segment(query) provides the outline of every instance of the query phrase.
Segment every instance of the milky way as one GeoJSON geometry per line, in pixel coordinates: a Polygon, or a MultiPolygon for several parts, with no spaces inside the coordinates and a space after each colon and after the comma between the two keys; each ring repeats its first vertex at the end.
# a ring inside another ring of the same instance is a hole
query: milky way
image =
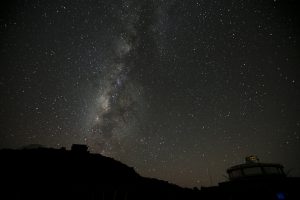
{"type": "Polygon", "coordinates": [[[127,136],[125,134],[134,134],[138,126],[137,120],[141,120],[142,102],[143,99],[141,86],[137,82],[130,79],[129,74],[133,68],[139,66],[134,66],[133,62],[136,55],[136,49],[139,44],[139,36],[136,28],[139,22],[140,9],[138,3],[133,1],[125,1],[120,6],[119,15],[116,13],[119,19],[121,25],[119,34],[113,40],[111,46],[112,50],[112,54],[108,60],[109,64],[105,68],[102,76],[100,75],[98,86],[98,92],[94,108],[91,114],[92,116],[89,131],[87,138],[88,142],[99,151],[105,154],[109,154],[116,148],[116,144],[119,148],[122,144],[122,138],[127,136]]]}

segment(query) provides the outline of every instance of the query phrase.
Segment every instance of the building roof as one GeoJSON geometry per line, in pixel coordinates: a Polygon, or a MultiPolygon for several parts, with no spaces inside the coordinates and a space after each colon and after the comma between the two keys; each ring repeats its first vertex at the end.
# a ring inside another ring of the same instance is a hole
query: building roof
{"type": "Polygon", "coordinates": [[[243,163],[245,164],[241,164],[233,166],[227,169],[227,173],[228,172],[235,170],[246,168],[257,167],[271,167],[284,168],[283,165],[275,163],[243,163]]]}

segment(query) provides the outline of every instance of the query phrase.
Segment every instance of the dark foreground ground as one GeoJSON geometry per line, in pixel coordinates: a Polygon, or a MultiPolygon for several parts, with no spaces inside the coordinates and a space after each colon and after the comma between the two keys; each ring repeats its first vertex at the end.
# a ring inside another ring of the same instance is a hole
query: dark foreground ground
{"type": "Polygon", "coordinates": [[[0,199],[81,199],[92,200],[97,199],[101,200],[158,199],[199,199],[271,199],[277,200],[290,199],[300,199],[300,178],[275,178],[246,180],[220,183],[217,187],[202,188],[198,190],[183,188],[165,181],[154,179],[141,177],[131,168],[113,159],[97,154],[91,154],[84,150],[83,146],[79,147],[69,151],[62,149],[41,148],[16,150],[5,149],[0,150],[0,199]]]}

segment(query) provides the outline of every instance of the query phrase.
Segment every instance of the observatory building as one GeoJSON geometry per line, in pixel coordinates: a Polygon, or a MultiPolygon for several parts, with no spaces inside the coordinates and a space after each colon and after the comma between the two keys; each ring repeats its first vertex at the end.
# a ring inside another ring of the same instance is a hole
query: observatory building
{"type": "Polygon", "coordinates": [[[229,176],[229,180],[247,179],[256,178],[277,177],[284,177],[286,176],[283,170],[284,167],[280,164],[272,163],[263,163],[259,162],[259,160],[257,156],[253,155],[245,157],[245,162],[246,163],[233,166],[226,170],[229,176]]]}

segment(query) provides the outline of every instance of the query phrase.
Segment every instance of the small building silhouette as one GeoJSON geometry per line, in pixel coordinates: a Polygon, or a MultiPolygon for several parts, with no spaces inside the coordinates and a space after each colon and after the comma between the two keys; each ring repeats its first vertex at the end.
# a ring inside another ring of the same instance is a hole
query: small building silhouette
{"type": "Polygon", "coordinates": [[[79,144],[73,144],[71,148],[72,153],[73,152],[80,153],[88,153],[88,146],[87,145],[79,144]]]}

